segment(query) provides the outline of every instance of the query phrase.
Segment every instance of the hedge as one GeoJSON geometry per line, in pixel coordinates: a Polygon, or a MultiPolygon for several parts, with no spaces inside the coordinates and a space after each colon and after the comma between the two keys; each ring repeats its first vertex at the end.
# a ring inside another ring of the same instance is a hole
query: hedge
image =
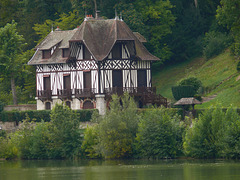
{"type": "MultiPolygon", "coordinates": [[[[0,121],[7,122],[20,122],[25,119],[26,119],[26,114],[28,114],[29,118],[32,119],[36,119],[36,122],[40,122],[42,120],[46,121],[44,122],[49,122],[50,120],[50,110],[34,110],[22,111],[18,111],[14,110],[16,111],[2,111],[0,114],[0,121]]],[[[92,115],[94,111],[98,111],[96,109],[93,109],[89,110],[72,110],[76,112],[78,117],[80,120],[80,122],[83,122],[90,121],[92,115]]]]}
{"type": "Polygon", "coordinates": [[[174,99],[178,100],[182,98],[191,97],[193,97],[195,95],[196,91],[195,91],[193,86],[189,86],[186,85],[182,86],[173,86],[172,88],[172,92],[174,99]]]}

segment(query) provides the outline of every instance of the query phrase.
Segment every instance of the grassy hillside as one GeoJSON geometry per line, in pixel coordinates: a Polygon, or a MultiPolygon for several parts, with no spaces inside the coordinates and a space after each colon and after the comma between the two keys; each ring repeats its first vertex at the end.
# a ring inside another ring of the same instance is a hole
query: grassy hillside
{"type": "Polygon", "coordinates": [[[180,64],[168,66],[163,68],[160,72],[153,73],[153,85],[157,87],[157,91],[161,94],[169,99],[169,101],[175,102],[171,91],[171,87],[177,84],[177,82],[184,78],[193,76],[199,78],[202,82],[204,87],[209,90],[203,95],[206,97],[215,95],[215,98],[196,107],[203,108],[208,107],[215,103],[220,102],[226,107],[232,104],[236,106],[240,107],[240,73],[237,72],[236,67],[238,61],[235,60],[233,56],[231,56],[229,51],[227,51],[214,58],[207,61],[201,58],[194,59],[180,64]]]}

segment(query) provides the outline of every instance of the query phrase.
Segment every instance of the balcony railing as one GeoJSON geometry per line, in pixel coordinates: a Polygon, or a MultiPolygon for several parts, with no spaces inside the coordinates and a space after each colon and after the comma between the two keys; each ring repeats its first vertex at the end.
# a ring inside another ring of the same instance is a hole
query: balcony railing
{"type": "Polygon", "coordinates": [[[110,96],[114,94],[121,95],[123,95],[123,93],[127,92],[131,95],[136,96],[141,96],[145,94],[146,93],[156,93],[156,87],[114,87],[110,88],[105,88],[104,93],[107,95],[105,96],[110,96]]]}
{"type": "Polygon", "coordinates": [[[94,98],[95,96],[95,90],[97,89],[93,88],[85,88],[83,89],[75,89],[75,97],[78,98],[94,98]]]}
{"type": "Polygon", "coordinates": [[[52,100],[52,90],[38,90],[37,92],[37,96],[41,101],[52,100]]]}
{"type": "MultiPolygon", "coordinates": [[[[132,96],[136,97],[142,101],[143,105],[151,104],[162,105],[166,107],[167,107],[167,99],[158,94],[156,94],[156,87],[114,87],[110,88],[106,88],[104,89],[104,93],[106,98],[111,98],[112,94],[116,94],[120,96],[127,92],[132,96]]],[[[79,99],[84,98],[95,98],[96,90],[97,89],[91,88],[85,88],[83,89],[73,89],[75,90],[67,89],[57,90],[58,96],[61,99],[72,99],[72,95],[76,95],[74,96],[79,99]]],[[[50,100],[52,100],[52,91],[50,90],[38,90],[37,93],[38,98],[43,101],[50,100]]]]}
{"type": "Polygon", "coordinates": [[[72,90],[70,89],[59,89],[57,90],[58,94],[58,97],[61,99],[72,99],[72,90]]]}

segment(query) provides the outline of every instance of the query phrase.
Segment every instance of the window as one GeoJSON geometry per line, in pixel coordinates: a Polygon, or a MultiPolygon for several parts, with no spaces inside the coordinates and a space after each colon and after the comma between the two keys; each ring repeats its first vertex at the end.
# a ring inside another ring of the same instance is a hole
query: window
{"type": "Polygon", "coordinates": [[[68,48],[64,48],[63,50],[62,48],[62,57],[64,58],[68,57],[70,52],[68,48]]]}
{"type": "Polygon", "coordinates": [[[43,50],[42,53],[42,59],[49,59],[51,56],[51,51],[49,50],[43,50]]]}
{"type": "Polygon", "coordinates": [[[47,110],[51,110],[51,103],[50,102],[46,102],[45,105],[45,109],[47,110]]]}
{"type": "Polygon", "coordinates": [[[122,44],[118,43],[116,43],[113,48],[112,51],[112,59],[121,59],[122,57],[122,44]]]}

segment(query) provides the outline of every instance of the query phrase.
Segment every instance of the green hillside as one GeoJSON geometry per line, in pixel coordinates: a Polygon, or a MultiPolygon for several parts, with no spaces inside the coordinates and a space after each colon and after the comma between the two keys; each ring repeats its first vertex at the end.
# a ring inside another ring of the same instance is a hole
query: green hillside
{"type": "Polygon", "coordinates": [[[177,84],[177,82],[184,78],[193,76],[196,77],[202,81],[203,85],[207,91],[204,95],[204,97],[210,97],[213,99],[206,102],[196,107],[203,108],[208,107],[218,102],[222,103],[226,107],[232,104],[236,106],[240,107],[240,73],[236,71],[237,62],[228,50],[227,51],[212,59],[208,60],[204,60],[203,58],[199,58],[191,60],[190,61],[175,65],[170,65],[166,67],[162,68],[161,72],[153,72],[153,86],[156,86],[158,93],[168,98],[169,101],[174,102],[174,99],[171,91],[171,87],[177,84]]]}

